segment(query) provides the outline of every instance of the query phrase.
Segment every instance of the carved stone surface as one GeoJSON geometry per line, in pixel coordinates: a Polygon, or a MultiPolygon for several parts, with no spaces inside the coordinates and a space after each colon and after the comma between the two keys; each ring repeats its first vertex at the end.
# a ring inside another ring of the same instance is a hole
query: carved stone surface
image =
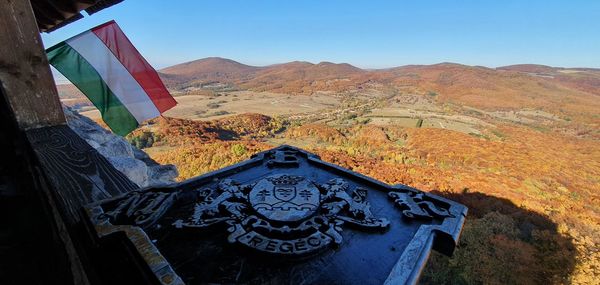
{"type": "Polygon", "coordinates": [[[432,248],[450,255],[457,241],[467,209],[459,204],[403,185],[391,186],[320,160],[316,155],[288,146],[282,146],[256,155],[248,161],[180,183],[170,188],[141,190],[87,206],[86,211],[96,234],[101,238],[111,233],[124,231],[160,283],[171,284],[241,283],[246,284],[415,284],[432,248]]]}
{"type": "Polygon", "coordinates": [[[173,188],[162,188],[143,191],[137,190],[130,192],[121,196],[90,204],[85,208],[85,212],[93,226],[93,230],[100,239],[107,238],[117,233],[123,233],[135,248],[136,253],[130,262],[137,263],[137,259],[142,259],[149,271],[153,273],[153,279],[158,283],[168,285],[176,285],[185,284],[173,269],[171,265],[154,245],[146,232],[152,227],[161,227],[155,223],[163,216],[165,212],[171,208],[177,198],[178,190],[173,188]]]}
{"type": "Polygon", "coordinates": [[[69,224],[78,222],[80,217],[78,210],[82,205],[138,189],[139,187],[111,165],[109,161],[88,144],[70,128],[65,125],[54,126],[29,130],[26,135],[51,185],[62,190],[55,193],[57,201],[63,211],[63,215],[69,224]]]}
{"type": "Polygon", "coordinates": [[[298,151],[289,149],[282,149],[280,150],[276,150],[269,154],[269,160],[266,164],[270,167],[298,167],[299,163],[297,155],[298,151]]]}
{"type": "Polygon", "coordinates": [[[155,162],[144,152],[133,146],[125,139],[108,131],[89,118],[82,115],[74,111],[69,107],[63,105],[63,110],[69,127],[110,162],[115,168],[140,187],[154,186],[162,184],[172,183],[178,175],[177,168],[173,165],[162,165],[155,162]]]}
{"type": "Polygon", "coordinates": [[[428,219],[450,217],[452,216],[448,210],[439,205],[437,205],[432,201],[427,201],[424,193],[404,192],[406,193],[398,192],[389,192],[388,196],[393,199],[397,206],[402,209],[402,212],[405,217],[420,219],[428,219]]]}
{"type": "Polygon", "coordinates": [[[256,184],[248,194],[248,199],[254,210],[266,218],[272,220],[285,222],[296,221],[304,219],[315,213],[320,203],[320,193],[316,185],[309,180],[299,176],[292,176],[283,174],[263,179],[256,184]]]}
{"type": "Polygon", "coordinates": [[[131,224],[146,228],[153,225],[172,205],[175,201],[176,193],[154,192],[146,192],[132,191],[134,192],[127,193],[124,198],[118,201],[116,207],[106,212],[99,216],[99,219],[109,219],[111,223],[118,224],[131,224]]]}
{"type": "Polygon", "coordinates": [[[222,180],[214,191],[210,189],[199,190],[199,200],[194,208],[194,212],[186,221],[178,220],[172,224],[177,227],[205,228],[220,223],[228,223],[230,233],[228,240],[232,243],[236,242],[263,252],[284,255],[300,255],[315,252],[333,243],[338,245],[342,243],[341,225],[345,222],[363,229],[386,229],[390,222],[384,218],[377,218],[371,213],[369,204],[366,200],[367,190],[355,190],[351,196],[346,192],[350,189],[347,181],[337,178],[320,185],[302,176],[279,174],[261,179],[255,183],[242,185],[231,179],[222,180]]]}

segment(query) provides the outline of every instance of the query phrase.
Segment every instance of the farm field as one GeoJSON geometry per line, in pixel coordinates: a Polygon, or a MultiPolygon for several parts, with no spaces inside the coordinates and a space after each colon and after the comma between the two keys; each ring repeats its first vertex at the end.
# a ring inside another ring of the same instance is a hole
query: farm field
{"type": "MultiPolygon", "coordinates": [[[[232,115],[246,113],[257,113],[266,114],[272,116],[287,115],[305,112],[315,112],[323,109],[332,108],[337,108],[340,104],[340,100],[334,97],[325,95],[305,96],[292,96],[267,92],[239,91],[233,92],[224,92],[220,93],[215,96],[199,95],[182,95],[174,97],[178,103],[175,107],[163,114],[170,117],[195,120],[209,120],[221,118],[232,115]]],[[[89,106],[79,113],[94,119],[100,119],[100,114],[98,110],[89,106]]],[[[62,99],[66,103],[81,99],[62,99]]]]}

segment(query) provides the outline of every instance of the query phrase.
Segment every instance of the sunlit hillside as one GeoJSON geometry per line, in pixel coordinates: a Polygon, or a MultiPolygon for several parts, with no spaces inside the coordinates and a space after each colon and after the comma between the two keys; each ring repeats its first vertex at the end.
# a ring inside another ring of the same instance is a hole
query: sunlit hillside
{"type": "MultiPolygon", "coordinates": [[[[470,209],[459,248],[452,260],[435,254],[422,280],[423,283],[476,284],[597,284],[600,273],[600,102],[600,71],[593,69],[568,69],[534,65],[509,66],[496,69],[447,63],[424,66],[406,66],[383,70],[362,70],[347,64],[294,62],[257,68],[221,58],[209,58],[161,69],[161,76],[180,104],[172,110],[143,126],[127,137],[131,143],[143,149],[159,162],[176,164],[183,180],[248,159],[252,154],[282,144],[295,145],[315,153],[325,160],[392,184],[402,183],[441,195],[466,204],[470,209]]],[[[68,95],[63,101],[66,105],[76,102],[80,112],[99,121],[98,113],[65,87],[60,87],[68,95]]]]}

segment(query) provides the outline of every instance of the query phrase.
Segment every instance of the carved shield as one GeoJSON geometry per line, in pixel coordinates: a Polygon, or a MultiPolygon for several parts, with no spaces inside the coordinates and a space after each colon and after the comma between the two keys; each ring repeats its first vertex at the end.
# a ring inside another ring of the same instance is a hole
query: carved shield
{"type": "Polygon", "coordinates": [[[274,188],[273,193],[275,198],[282,201],[288,202],[292,200],[296,197],[296,187],[292,185],[276,185],[274,188]]]}
{"type": "Polygon", "coordinates": [[[316,155],[288,146],[281,147],[258,154],[248,161],[174,186],[139,190],[87,205],[85,209],[86,221],[82,223],[93,238],[86,242],[100,250],[119,251],[123,242],[127,242],[129,252],[122,261],[128,263],[145,265],[134,267],[139,269],[126,272],[125,279],[144,277],[150,283],[173,285],[186,283],[219,284],[236,282],[242,284],[306,284],[415,284],[433,247],[445,254],[451,254],[455,247],[462,228],[467,210],[465,206],[404,185],[391,186],[320,160],[316,155]],[[238,246],[249,249],[239,251],[238,246]],[[228,243],[237,245],[231,248],[228,243]]]}
{"type": "Polygon", "coordinates": [[[316,186],[309,180],[299,176],[287,175],[276,175],[260,180],[249,193],[248,199],[255,210],[266,218],[271,220],[282,221],[298,221],[306,218],[313,214],[319,206],[320,197],[320,193],[316,186]]]}

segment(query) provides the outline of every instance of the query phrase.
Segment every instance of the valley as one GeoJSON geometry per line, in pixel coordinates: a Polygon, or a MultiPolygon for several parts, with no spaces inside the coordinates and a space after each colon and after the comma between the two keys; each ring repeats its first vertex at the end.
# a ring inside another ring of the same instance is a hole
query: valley
{"type": "MultiPolygon", "coordinates": [[[[382,70],[363,70],[347,64],[294,62],[262,67],[249,66],[227,59],[207,58],[170,67],[159,71],[163,80],[178,102],[177,106],[127,136],[131,143],[143,149],[160,164],[175,164],[179,170],[179,179],[183,180],[245,160],[255,153],[282,144],[294,145],[318,154],[322,159],[392,184],[401,183],[451,198],[467,205],[470,209],[459,249],[452,260],[435,254],[424,274],[423,283],[436,284],[450,276],[452,283],[467,284],[595,284],[594,276],[600,276],[600,109],[600,70],[558,68],[536,65],[522,65],[493,68],[446,63],[422,66],[406,66],[382,70]]],[[[101,123],[99,113],[71,86],[59,86],[63,103],[101,123]]]]}

